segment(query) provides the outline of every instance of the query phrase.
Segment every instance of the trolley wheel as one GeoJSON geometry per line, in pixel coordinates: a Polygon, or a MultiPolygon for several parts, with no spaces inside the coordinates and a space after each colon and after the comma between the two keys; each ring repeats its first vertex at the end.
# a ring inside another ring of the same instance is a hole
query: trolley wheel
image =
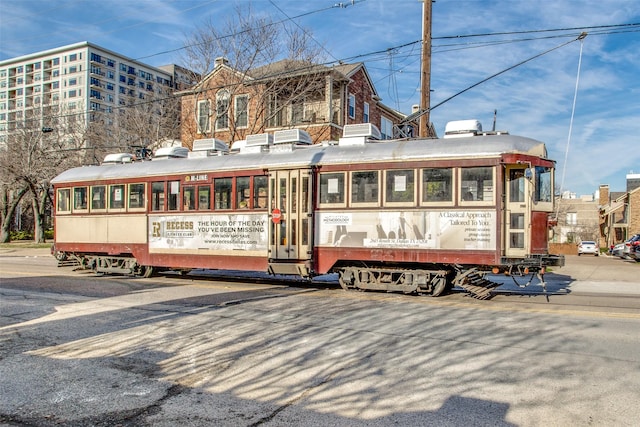
{"type": "Polygon", "coordinates": [[[154,271],[152,266],[140,266],[139,272],[140,270],[139,276],[144,278],[148,278],[151,277],[154,271]]]}
{"type": "Polygon", "coordinates": [[[438,277],[433,280],[434,284],[433,291],[431,294],[431,296],[435,297],[439,296],[446,290],[447,286],[447,281],[446,277],[438,277]]]}

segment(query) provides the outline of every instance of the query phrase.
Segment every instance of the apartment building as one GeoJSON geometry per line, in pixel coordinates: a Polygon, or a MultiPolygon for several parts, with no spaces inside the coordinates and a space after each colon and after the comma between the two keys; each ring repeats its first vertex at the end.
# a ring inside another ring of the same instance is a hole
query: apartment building
{"type": "Polygon", "coordinates": [[[0,61],[0,145],[6,143],[8,134],[28,121],[41,120],[39,124],[29,123],[31,128],[46,127],[45,117],[53,111],[67,120],[82,120],[86,126],[92,119],[92,112],[101,112],[112,121],[115,117],[114,112],[133,102],[142,102],[152,96],[168,94],[180,85],[182,90],[187,87],[190,80],[189,72],[177,66],[153,67],[88,42],[74,44],[0,61]]]}

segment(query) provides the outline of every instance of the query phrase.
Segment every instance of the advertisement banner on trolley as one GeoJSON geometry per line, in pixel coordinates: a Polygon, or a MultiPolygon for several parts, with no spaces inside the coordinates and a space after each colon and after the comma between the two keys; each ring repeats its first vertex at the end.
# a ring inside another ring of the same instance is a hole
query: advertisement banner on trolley
{"type": "Polygon", "coordinates": [[[224,251],[235,251],[266,252],[268,247],[268,234],[267,214],[212,214],[190,215],[165,215],[149,217],[149,248],[151,252],[159,250],[195,250],[204,249],[224,251]]]}
{"type": "Polygon", "coordinates": [[[404,212],[400,211],[378,212],[318,213],[316,220],[316,239],[320,246],[341,246],[375,248],[421,249],[470,250],[496,250],[496,212],[489,210],[459,210],[457,211],[426,211],[404,212]]]}

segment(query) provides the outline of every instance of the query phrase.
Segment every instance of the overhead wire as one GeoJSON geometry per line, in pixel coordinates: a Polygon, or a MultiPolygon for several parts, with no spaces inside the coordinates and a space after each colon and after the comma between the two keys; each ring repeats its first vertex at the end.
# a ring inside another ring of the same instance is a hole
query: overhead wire
{"type": "MultiPolygon", "coordinates": [[[[568,134],[564,160],[561,180],[560,187],[560,194],[562,194],[565,178],[567,166],[568,158],[573,126],[579,84],[582,59],[583,47],[584,43],[583,41],[587,34],[583,33],[584,36],[581,35],[580,42],[580,51],[579,56],[577,73],[571,114],[568,134]]],[[[559,204],[557,204],[556,217],[557,218],[559,214],[559,204]]]]}
{"type": "MultiPolygon", "coordinates": [[[[564,31],[583,28],[610,29],[605,32],[595,32],[599,35],[611,34],[611,28],[621,28],[614,33],[636,32],[640,31],[640,23],[634,23],[632,24],[624,24],[589,27],[579,27],[558,29],[532,30],[529,32],[534,33],[564,31]]],[[[363,60],[368,57],[373,57],[368,61],[376,61],[376,56],[388,60],[388,53],[391,49],[396,50],[422,43],[421,39],[389,48],[352,56],[337,60],[340,63],[347,63],[357,59],[363,60]]],[[[435,37],[432,39],[458,39],[476,37],[483,37],[497,35],[520,34],[528,33],[526,31],[519,31],[515,32],[508,32],[488,33],[458,36],[447,36],[435,37]]],[[[163,101],[177,96],[173,94],[167,97],[145,101],[138,102],[124,106],[114,106],[116,110],[131,108],[150,103],[163,101]]],[[[569,36],[568,34],[505,41],[505,43],[514,43],[522,41],[528,41],[555,38],[561,38],[569,36]]],[[[500,72],[446,99],[432,108],[438,106],[454,97],[459,95],[487,80],[514,68],[515,66],[500,72]]],[[[287,21],[292,19],[335,8],[336,5],[333,6],[305,13],[273,23],[266,25],[273,25],[287,21]]],[[[82,116],[94,113],[94,110],[84,110],[83,112],[49,116],[45,118],[61,118],[73,116],[82,116]]],[[[313,66],[323,65],[328,66],[336,63],[336,61],[329,61],[321,64],[314,64],[313,66]]],[[[288,70],[281,74],[284,75],[304,70],[302,68],[298,70],[288,70]]],[[[267,77],[275,78],[280,75],[276,73],[267,77]]],[[[224,38],[233,36],[236,34],[231,34],[222,37],[224,38]]],[[[574,41],[574,39],[560,46],[560,47],[574,41]]],[[[560,48],[556,47],[542,54],[560,48]]],[[[497,42],[487,42],[487,46],[497,42]]],[[[540,54],[522,63],[542,55],[540,54]]],[[[214,89],[208,89],[203,91],[209,91],[214,89]]],[[[154,54],[147,57],[158,55],[154,54]]]]}

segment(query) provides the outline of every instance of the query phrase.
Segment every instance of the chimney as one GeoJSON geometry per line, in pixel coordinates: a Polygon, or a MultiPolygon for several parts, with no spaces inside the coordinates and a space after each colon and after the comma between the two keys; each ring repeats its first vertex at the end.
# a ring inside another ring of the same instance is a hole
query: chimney
{"type": "Polygon", "coordinates": [[[227,58],[223,57],[216,57],[214,63],[215,67],[217,67],[223,65],[228,65],[229,62],[227,58]]]}
{"type": "Polygon", "coordinates": [[[609,185],[605,184],[599,186],[599,205],[602,206],[606,205],[610,203],[609,194],[609,185]]]}

